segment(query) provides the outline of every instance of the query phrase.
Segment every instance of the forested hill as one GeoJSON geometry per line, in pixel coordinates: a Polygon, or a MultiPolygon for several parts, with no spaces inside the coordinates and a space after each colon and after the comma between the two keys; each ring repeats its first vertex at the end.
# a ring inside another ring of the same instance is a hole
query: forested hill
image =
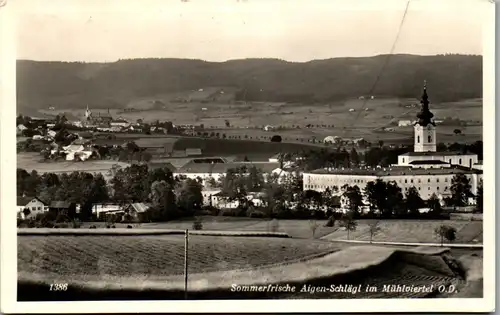
{"type": "Polygon", "coordinates": [[[235,87],[238,92],[234,95],[237,100],[304,102],[330,101],[367,95],[398,97],[419,97],[423,82],[426,78],[433,101],[448,101],[482,97],[482,56],[460,55],[419,56],[413,55],[382,55],[372,57],[356,58],[338,58],[301,63],[289,62],[276,59],[250,59],[221,62],[207,62],[199,60],[175,59],[144,59],[122,60],[111,63],[88,63],[42,62],[19,60],[17,66],[18,108],[43,108],[51,105],[66,108],[80,108],[86,104],[114,108],[122,107],[131,99],[146,97],[167,97],[176,93],[185,92],[213,86],[235,87]],[[384,70],[373,91],[373,86],[387,61],[384,70]]]}

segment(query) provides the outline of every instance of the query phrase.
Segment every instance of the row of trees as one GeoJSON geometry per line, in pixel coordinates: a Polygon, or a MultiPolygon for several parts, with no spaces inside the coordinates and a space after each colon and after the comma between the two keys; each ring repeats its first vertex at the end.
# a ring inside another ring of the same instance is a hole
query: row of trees
{"type": "MultiPolygon", "coordinates": [[[[425,203],[416,187],[410,187],[403,196],[402,189],[394,182],[385,182],[379,179],[375,181],[368,182],[364,190],[364,195],[361,191],[358,186],[350,186],[346,185],[342,187],[343,195],[347,202],[349,210],[356,215],[359,215],[360,209],[364,206],[363,199],[363,194],[366,198],[371,212],[372,213],[378,210],[380,217],[414,217],[419,215],[418,209],[422,208],[426,206],[430,209],[432,214],[438,215],[441,211],[441,202],[434,193],[425,203]]],[[[447,206],[462,207],[467,205],[469,198],[474,197],[476,200],[476,212],[483,212],[483,185],[482,181],[479,183],[476,195],[472,194],[470,180],[463,174],[456,174],[452,179],[450,189],[452,195],[444,200],[447,206]]]]}
{"type": "MultiPolygon", "coordinates": [[[[348,208],[356,217],[362,216],[364,195],[369,206],[369,215],[377,213],[381,217],[418,217],[419,209],[426,206],[430,208],[432,213],[438,215],[441,210],[440,200],[434,195],[424,203],[416,187],[411,187],[403,194],[402,189],[394,182],[386,182],[379,180],[368,183],[363,191],[357,186],[334,187],[321,192],[310,190],[303,190],[302,176],[297,172],[279,177],[273,174],[266,176],[255,167],[242,167],[230,170],[217,181],[213,179],[207,181],[204,185],[220,189],[222,198],[230,202],[237,202],[238,206],[234,215],[256,215],[280,218],[322,218],[326,213],[330,214],[340,206],[339,191],[348,208]],[[247,196],[252,192],[259,193],[259,204],[254,204],[247,196]]],[[[83,172],[76,172],[58,175],[51,173],[39,174],[35,171],[29,173],[21,169],[17,169],[17,189],[19,195],[37,196],[47,203],[57,200],[73,202],[81,205],[81,219],[85,220],[91,217],[93,204],[111,202],[124,205],[130,202],[148,202],[153,206],[146,216],[146,220],[162,221],[184,216],[191,216],[203,209],[202,180],[175,177],[169,169],[149,169],[146,164],[136,164],[122,169],[113,169],[114,175],[108,185],[101,174],[94,175],[83,172]]],[[[473,196],[469,179],[462,174],[457,174],[451,181],[451,197],[446,200],[447,204],[460,207],[466,205],[469,198],[473,196]]],[[[475,196],[477,211],[482,212],[482,181],[475,196]]]]}

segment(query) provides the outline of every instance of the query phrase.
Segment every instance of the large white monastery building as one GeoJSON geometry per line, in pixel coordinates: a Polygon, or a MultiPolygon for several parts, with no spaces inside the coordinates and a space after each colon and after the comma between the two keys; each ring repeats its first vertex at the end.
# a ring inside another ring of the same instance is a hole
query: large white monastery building
{"type": "Polygon", "coordinates": [[[476,194],[479,183],[482,178],[482,167],[478,163],[478,158],[476,154],[465,154],[458,152],[436,152],[436,125],[433,119],[433,115],[429,109],[429,103],[425,84],[421,102],[422,106],[414,126],[414,152],[409,152],[398,156],[398,164],[383,168],[328,168],[311,171],[303,174],[303,180],[304,190],[324,191],[326,188],[339,189],[346,184],[350,186],[358,186],[362,191],[368,182],[380,179],[386,182],[395,181],[404,193],[412,186],[417,188],[422,199],[427,200],[435,193],[440,199],[451,195],[451,182],[455,174],[463,174],[470,179],[472,193],[476,194]]]}

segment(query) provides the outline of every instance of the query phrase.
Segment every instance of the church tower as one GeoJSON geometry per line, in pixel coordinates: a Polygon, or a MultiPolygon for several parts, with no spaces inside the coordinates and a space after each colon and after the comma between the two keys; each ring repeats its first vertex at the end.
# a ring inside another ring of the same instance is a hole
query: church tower
{"type": "Polygon", "coordinates": [[[430,112],[429,108],[429,104],[428,97],[426,89],[426,83],[424,80],[424,86],[423,93],[421,101],[421,111],[417,115],[418,120],[415,124],[414,129],[414,152],[436,152],[436,128],[435,123],[432,119],[434,115],[430,112]]]}
{"type": "Polygon", "coordinates": [[[88,104],[85,112],[85,117],[88,122],[91,118],[92,114],[88,106],[88,104]]]}

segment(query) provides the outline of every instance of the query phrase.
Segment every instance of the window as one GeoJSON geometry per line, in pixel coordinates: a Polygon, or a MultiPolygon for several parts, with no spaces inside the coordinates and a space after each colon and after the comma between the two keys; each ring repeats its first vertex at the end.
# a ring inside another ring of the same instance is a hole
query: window
{"type": "Polygon", "coordinates": [[[410,182],[413,183],[413,179],[411,179],[410,182]]]}
{"type": "Polygon", "coordinates": [[[430,183],[431,179],[430,181],[430,177],[428,180],[428,183],[430,183]]]}
{"type": "Polygon", "coordinates": [[[445,178],[444,181],[447,182],[448,182],[448,178],[445,178]]]}
{"type": "Polygon", "coordinates": [[[470,159],[469,162],[469,167],[472,168],[472,159],[470,159]]]}
{"type": "Polygon", "coordinates": [[[37,208],[38,211],[42,210],[40,206],[38,207],[37,208]]]}
{"type": "Polygon", "coordinates": [[[432,139],[432,138],[429,134],[428,139],[429,144],[430,143],[432,139]]]}
{"type": "Polygon", "coordinates": [[[439,185],[437,188],[438,192],[439,190],[439,185]]]}
{"type": "Polygon", "coordinates": [[[446,192],[448,189],[448,187],[446,185],[444,189],[446,192]]]}
{"type": "Polygon", "coordinates": [[[407,179],[405,179],[405,183],[407,183],[407,179]]]}
{"type": "Polygon", "coordinates": [[[428,190],[430,190],[430,187],[428,187],[428,190]]]}
{"type": "Polygon", "coordinates": [[[417,136],[417,143],[420,143],[420,136],[417,136]]]}
{"type": "Polygon", "coordinates": [[[403,157],[402,159],[402,163],[405,163],[405,159],[403,157]]]}
{"type": "Polygon", "coordinates": [[[449,160],[449,164],[452,164],[452,160],[450,158],[449,160]]]}
{"type": "Polygon", "coordinates": [[[418,187],[418,190],[421,190],[421,187],[418,187]]]}
{"type": "Polygon", "coordinates": [[[439,178],[437,178],[436,181],[437,182],[439,183],[439,178]]]}
{"type": "Polygon", "coordinates": [[[462,162],[462,159],[459,159],[459,163],[461,166],[462,162]]]}
{"type": "Polygon", "coordinates": [[[418,183],[421,183],[421,179],[418,179],[418,183]]]}

